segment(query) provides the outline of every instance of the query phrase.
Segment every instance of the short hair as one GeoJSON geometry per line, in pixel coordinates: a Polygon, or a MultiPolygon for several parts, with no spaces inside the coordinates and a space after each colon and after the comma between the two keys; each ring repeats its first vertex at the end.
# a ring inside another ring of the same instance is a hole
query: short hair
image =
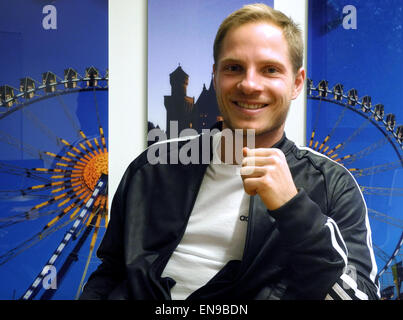
{"type": "Polygon", "coordinates": [[[215,38],[213,51],[214,63],[217,64],[223,42],[226,35],[230,29],[241,26],[248,23],[259,22],[268,22],[280,27],[286,40],[288,45],[289,57],[292,64],[294,73],[295,73],[303,66],[303,56],[304,46],[302,36],[302,32],[298,24],[281,12],[261,3],[244,5],[242,8],[230,14],[221,24],[218,30],[215,38]]]}

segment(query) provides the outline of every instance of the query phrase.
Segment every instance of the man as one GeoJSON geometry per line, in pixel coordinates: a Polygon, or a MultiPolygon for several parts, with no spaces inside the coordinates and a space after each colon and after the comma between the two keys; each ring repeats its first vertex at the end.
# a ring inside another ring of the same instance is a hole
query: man
{"type": "MultiPolygon", "coordinates": [[[[228,147],[223,142],[224,135],[219,133],[212,136],[212,149],[207,151],[213,161],[209,164],[151,164],[145,151],[129,166],[120,184],[112,204],[111,221],[97,254],[103,261],[86,284],[81,299],[373,299],[377,299],[379,290],[374,281],[377,269],[375,263],[365,202],[355,181],[346,169],[329,159],[306,148],[300,149],[285,137],[284,125],[290,102],[300,94],[305,78],[302,62],[303,49],[301,32],[291,20],[281,13],[261,4],[244,6],[226,18],[218,30],[214,45],[214,85],[223,122],[217,126],[232,132],[243,129],[243,160],[238,164],[231,155],[239,151],[228,147]],[[247,129],[255,131],[255,148],[247,147],[247,129]]],[[[179,141],[166,141],[160,155],[170,159],[173,152],[179,153],[186,145],[201,146],[203,137],[197,136],[179,141]]]]}

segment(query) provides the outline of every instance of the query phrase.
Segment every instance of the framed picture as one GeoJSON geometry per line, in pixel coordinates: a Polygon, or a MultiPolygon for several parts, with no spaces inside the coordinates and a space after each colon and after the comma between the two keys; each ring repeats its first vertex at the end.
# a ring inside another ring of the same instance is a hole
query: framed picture
{"type": "Polygon", "coordinates": [[[99,262],[93,253],[107,225],[107,196],[105,186],[107,182],[108,164],[108,0],[67,1],[51,1],[17,0],[13,1],[2,1],[0,5],[0,228],[0,299],[74,299],[79,292],[82,284],[99,262]]]}
{"type": "Polygon", "coordinates": [[[400,295],[400,282],[403,277],[401,269],[402,257],[400,250],[403,242],[402,232],[403,222],[402,207],[403,183],[403,125],[403,113],[399,103],[403,98],[403,62],[402,58],[403,31],[401,22],[403,18],[403,5],[401,1],[390,0],[384,1],[332,1],[310,0],[309,4],[308,21],[308,39],[307,128],[306,145],[344,165],[356,179],[366,200],[376,262],[378,266],[378,271],[373,270],[372,277],[380,280],[382,299],[398,299],[400,295]]]}

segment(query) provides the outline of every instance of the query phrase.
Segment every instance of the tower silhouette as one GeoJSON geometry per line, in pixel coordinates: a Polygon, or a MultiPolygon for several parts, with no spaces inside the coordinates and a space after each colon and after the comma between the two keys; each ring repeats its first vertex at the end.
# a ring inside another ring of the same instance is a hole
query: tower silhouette
{"type": "Polygon", "coordinates": [[[199,132],[203,129],[208,129],[216,122],[222,118],[219,115],[219,111],[216,98],[216,94],[213,83],[213,78],[211,78],[209,89],[207,89],[204,83],[202,91],[196,103],[194,97],[187,97],[187,88],[189,81],[189,76],[180,65],[170,74],[171,96],[164,96],[164,103],[166,110],[166,131],[168,138],[170,134],[170,121],[177,121],[179,133],[182,129],[191,128],[199,132]]]}
{"type": "Polygon", "coordinates": [[[193,128],[196,120],[197,120],[197,113],[195,109],[194,97],[187,97],[187,89],[189,77],[183,70],[180,65],[170,74],[171,96],[164,96],[164,103],[166,110],[167,119],[166,126],[166,130],[168,138],[170,137],[170,121],[178,121],[178,128],[179,132],[184,129],[189,128],[193,128]]]}

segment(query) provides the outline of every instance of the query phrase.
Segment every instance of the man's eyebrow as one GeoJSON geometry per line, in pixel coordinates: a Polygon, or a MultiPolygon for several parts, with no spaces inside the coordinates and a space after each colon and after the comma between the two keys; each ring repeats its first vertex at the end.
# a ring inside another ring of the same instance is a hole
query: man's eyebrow
{"type": "MultiPolygon", "coordinates": [[[[277,66],[281,68],[286,68],[285,64],[281,61],[276,59],[268,59],[266,60],[257,61],[259,65],[273,65],[277,66]]],[[[231,57],[227,57],[220,60],[219,61],[220,64],[225,63],[242,63],[242,60],[240,59],[235,58],[231,57]]]]}
{"type": "Polygon", "coordinates": [[[284,63],[282,61],[275,59],[266,59],[268,60],[263,60],[259,62],[259,64],[266,65],[274,65],[278,66],[285,67],[284,63]]]}
{"type": "Polygon", "coordinates": [[[220,58],[219,63],[238,63],[243,62],[239,59],[234,58],[230,57],[228,57],[226,58],[221,59],[220,58]]]}

